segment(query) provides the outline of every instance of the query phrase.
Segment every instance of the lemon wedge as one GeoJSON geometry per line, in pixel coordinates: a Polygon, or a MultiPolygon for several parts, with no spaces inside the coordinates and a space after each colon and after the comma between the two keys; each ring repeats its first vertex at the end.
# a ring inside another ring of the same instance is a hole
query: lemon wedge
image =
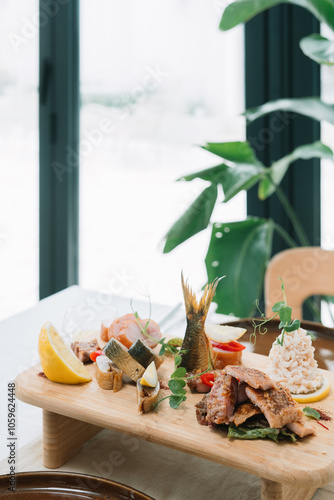
{"type": "Polygon", "coordinates": [[[227,343],[233,341],[235,341],[241,337],[247,330],[243,328],[230,326],[226,325],[210,324],[205,326],[205,330],[208,337],[215,342],[222,343],[227,343]]]}
{"type": "Polygon", "coordinates": [[[293,399],[298,403],[311,403],[319,401],[323,399],[329,394],[330,388],[330,384],[327,378],[323,376],[323,382],[321,386],[318,390],[305,394],[291,394],[293,399]]]}
{"type": "Polygon", "coordinates": [[[55,328],[49,321],[43,325],[39,336],[38,349],[40,359],[44,373],[49,380],[60,383],[73,384],[88,382],[92,379],[82,362],[78,359],[70,347],[65,344],[64,341],[55,328]]]}
{"type": "Polygon", "coordinates": [[[158,382],[158,377],[156,367],[154,361],[152,361],[148,367],[146,369],[140,381],[141,384],[144,385],[151,387],[156,387],[158,382]]]}

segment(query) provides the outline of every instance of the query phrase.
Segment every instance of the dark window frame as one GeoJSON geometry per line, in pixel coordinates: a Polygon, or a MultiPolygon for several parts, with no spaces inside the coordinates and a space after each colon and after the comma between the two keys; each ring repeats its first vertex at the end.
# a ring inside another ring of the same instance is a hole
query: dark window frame
{"type": "Polygon", "coordinates": [[[40,298],[48,296],[78,282],[79,229],[79,58],[79,0],[58,0],[52,4],[47,0],[40,0],[40,18],[43,22],[40,27],[40,107],[39,111],[40,131],[40,298]]]}

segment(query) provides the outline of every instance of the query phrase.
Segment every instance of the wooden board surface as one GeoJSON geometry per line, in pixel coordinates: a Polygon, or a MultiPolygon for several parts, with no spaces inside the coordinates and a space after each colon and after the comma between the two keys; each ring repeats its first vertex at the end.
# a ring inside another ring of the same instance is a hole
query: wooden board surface
{"type": "MultiPolygon", "coordinates": [[[[42,367],[38,364],[20,374],[16,380],[16,395],[20,400],[50,411],[102,427],[129,433],[144,439],[235,468],[277,482],[289,484],[293,483],[305,487],[320,486],[334,479],[334,422],[326,422],[329,431],[316,424],[317,435],[301,439],[296,443],[282,442],[278,444],[268,440],[232,440],[227,438],[225,432],[211,429],[197,424],[194,406],[201,398],[201,394],[192,394],[188,389],[187,400],[176,411],[169,407],[168,400],[161,403],[156,411],[142,415],[137,412],[135,384],[125,384],[119,392],[115,393],[101,389],[95,379],[95,369],[93,365],[89,366],[93,376],[93,382],[81,385],[68,385],[54,383],[38,375],[42,367]]],[[[265,370],[267,361],[265,356],[249,353],[243,353],[243,365],[265,370]]],[[[332,389],[330,395],[323,401],[309,405],[334,415],[334,397],[332,389]]],[[[167,379],[173,370],[172,360],[167,360],[159,370],[159,376],[167,379]]],[[[334,388],[334,373],[324,372],[334,388]]],[[[161,391],[161,396],[167,395],[165,391],[161,391]]]]}

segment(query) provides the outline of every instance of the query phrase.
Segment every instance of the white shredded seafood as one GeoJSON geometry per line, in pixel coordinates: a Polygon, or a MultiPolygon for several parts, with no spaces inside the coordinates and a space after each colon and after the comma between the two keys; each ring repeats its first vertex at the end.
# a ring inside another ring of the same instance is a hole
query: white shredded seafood
{"type": "MultiPolygon", "coordinates": [[[[285,332],[284,336],[283,347],[275,342],[270,350],[269,357],[268,375],[274,380],[279,383],[284,387],[289,389],[292,394],[302,394],[311,392],[319,389],[323,382],[323,378],[314,357],[314,349],[311,338],[303,328],[291,332],[285,332]]],[[[282,339],[282,334],[277,338],[282,339]]]]}

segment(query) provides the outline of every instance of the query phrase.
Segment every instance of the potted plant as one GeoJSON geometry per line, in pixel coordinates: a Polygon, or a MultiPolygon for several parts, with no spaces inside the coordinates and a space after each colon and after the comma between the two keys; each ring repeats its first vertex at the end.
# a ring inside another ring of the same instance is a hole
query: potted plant
{"type": "MultiPolygon", "coordinates": [[[[273,235],[276,231],[289,247],[310,245],[305,232],[293,208],[279,185],[290,167],[296,160],[314,158],[333,159],[333,153],[329,147],[318,141],[300,146],[287,155],[274,162],[269,168],[260,162],[251,146],[247,142],[207,143],[204,148],[217,157],[217,166],[212,167],[178,179],[188,181],[198,178],[210,183],[168,231],[165,237],[164,253],[169,252],[200,231],[211,228],[211,237],[205,261],[209,281],[228,272],[228,282],[217,290],[215,300],[218,305],[217,312],[244,317],[255,313],[256,301],[262,294],[264,270],[271,256],[273,235]],[[227,203],[242,190],[248,190],[257,184],[259,199],[264,200],[273,195],[277,196],[292,224],[297,236],[295,241],[275,220],[248,216],[246,220],[227,223],[210,220],[216,203],[227,203]],[[222,189],[224,196],[222,200],[220,193],[222,189]]],[[[229,5],[224,11],[219,29],[228,30],[251,19],[264,10],[281,3],[290,3],[305,7],[321,21],[327,24],[334,34],[334,3],[330,0],[322,0],[317,2],[310,0],[290,0],[286,2],[279,0],[237,0],[229,5]]],[[[271,112],[288,111],[301,114],[319,121],[325,120],[334,125],[334,105],[326,103],[316,96],[307,98],[281,99],[266,103],[243,113],[249,123],[271,112]]],[[[311,34],[300,41],[300,47],[304,54],[320,64],[334,64],[334,40],[329,40],[317,34],[311,34]]]]}

